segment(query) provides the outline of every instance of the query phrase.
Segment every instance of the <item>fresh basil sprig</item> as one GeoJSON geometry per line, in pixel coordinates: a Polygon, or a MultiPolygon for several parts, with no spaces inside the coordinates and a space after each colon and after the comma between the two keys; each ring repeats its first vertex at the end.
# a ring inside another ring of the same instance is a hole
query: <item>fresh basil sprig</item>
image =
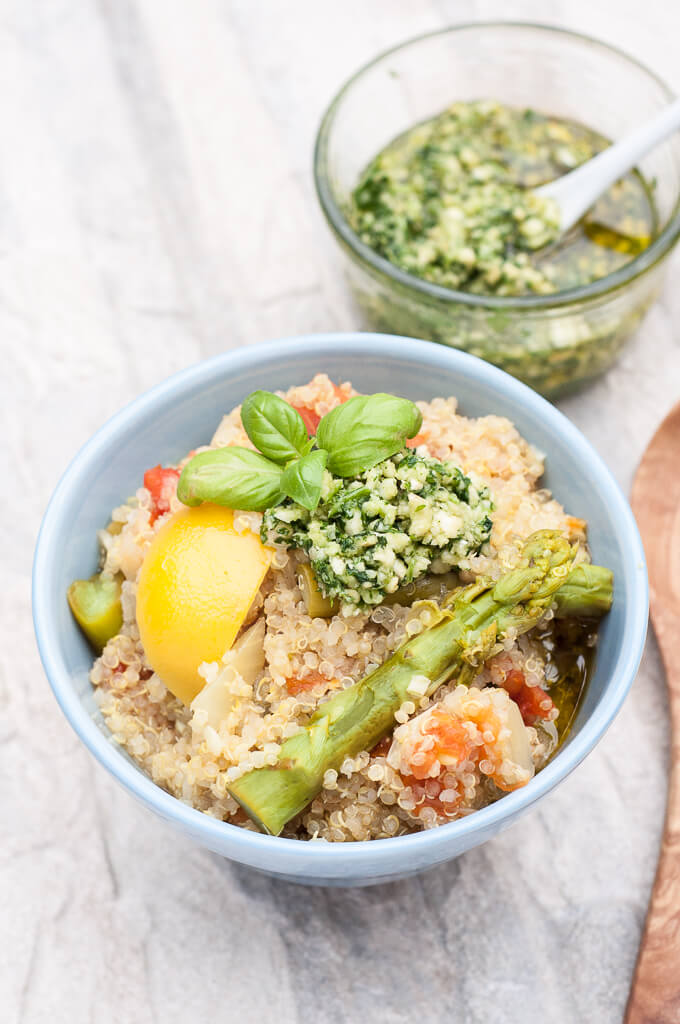
{"type": "Polygon", "coordinates": [[[304,422],[298,412],[284,400],[269,392],[258,390],[247,397],[241,410],[244,429],[258,451],[236,446],[230,446],[197,454],[185,465],[178,484],[178,497],[185,505],[194,506],[206,501],[237,509],[262,511],[287,497],[312,512],[320,501],[325,467],[337,476],[351,477],[369,469],[402,449],[407,439],[416,435],[422,423],[422,415],[412,401],[383,393],[354,397],[330,411],[319,423],[316,438],[308,438],[304,422]]]}
{"type": "Polygon", "coordinates": [[[369,469],[403,449],[406,440],[416,435],[422,423],[422,415],[413,402],[389,394],[379,393],[371,395],[354,397],[330,411],[319,423],[316,438],[317,445],[328,452],[328,468],[333,474],[343,477],[350,477],[369,469]]]}
{"type": "Polygon", "coordinates": [[[241,411],[242,423],[249,438],[262,454],[278,464],[284,465],[291,460],[307,454],[311,449],[313,442],[309,440],[306,427],[299,413],[288,403],[273,393],[259,390],[250,394],[243,403],[241,411]]]}
{"type": "Polygon", "coordinates": [[[327,459],[327,453],[323,450],[314,450],[291,463],[284,471],[281,478],[281,489],[286,496],[309,511],[315,510],[320,500],[323,478],[323,474],[327,459]]]}
{"type": "Polygon", "coordinates": [[[283,469],[259,453],[239,446],[229,446],[196,454],[185,466],[179,479],[177,493],[179,500],[189,506],[196,506],[206,501],[236,509],[260,511],[277,504],[282,499],[281,481],[283,469]]]}

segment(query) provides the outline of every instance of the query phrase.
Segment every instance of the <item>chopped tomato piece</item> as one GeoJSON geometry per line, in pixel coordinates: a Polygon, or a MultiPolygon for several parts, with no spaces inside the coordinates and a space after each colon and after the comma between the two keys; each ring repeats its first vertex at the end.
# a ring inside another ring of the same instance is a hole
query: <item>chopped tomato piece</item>
{"type": "Polygon", "coordinates": [[[164,468],[159,464],[145,472],[143,480],[144,486],[150,493],[152,499],[151,520],[152,524],[162,515],[170,511],[170,502],[176,491],[177,484],[180,474],[179,470],[172,468],[164,468]]]}
{"type": "MultiPolygon", "coordinates": [[[[306,406],[301,406],[293,405],[293,407],[299,414],[303,420],[309,436],[315,435],[321,418],[314,409],[306,406]]],[[[343,404],[348,399],[337,385],[333,385],[335,395],[338,400],[339,404],[343,404]]]]}
{"type": "Polygon", "coordinates": [[[414,449],[425,442],[426,438],[422,433],[418,433],[412,438],[406,440],[405,445],[409,448],[414,449]]]}
{"type": "Polygon", "coordinates": [[[517,701],[523,719],[526,725],[538,718],[545,719],[549,719],[555,706],[549,695],[539,686],[526,686],[523,692],[517,701]]]}
{"type": "Polygon", "coordinates": [[[514,699],[519,695],[525,686],[525,678],[523,673],[517,669],[513,669],[508,672],[502,685],[509,695],[514,699]]]}
{"type": "Polygon", "coordinates": [[[516,669],[512,669],[507,675],[502,685],[509,695],[517,704],[525,724],[532,724],[537,718],[550,719],[554,704],[548,693],[539,686],[531,686],[527,685],[524,674],[516,669]]]}
{"type": "Polygon", "coordinates": [[[286,680],[286,687],[290,696],[295,696],[299,694],[310,690],[322,683],[327,686],[331,685],[333,681],[327,679],[326,677],[315,671],[312,671],[303,677],[291,677],[286,680]]]}
{"type": "Polygon", "coordinates": [[[294,406],[293,407],[299,414],[303,420],[309,436],[315,436],[321,417],[311,408],[304,406],[294,406]]]}
{"type": "Polygon", "coordinates": [[[423,730],[427,734],[433,739],[428,742],[415,744],[414,752],[418,757],[411,760],[411,772],[416,779],[423,780],[428,779],[434,763],[438,761],[442,764],[457,764],[469,758],[472,748],[469,736],[460,720],[443,708],[434,708],[423,730]]]}

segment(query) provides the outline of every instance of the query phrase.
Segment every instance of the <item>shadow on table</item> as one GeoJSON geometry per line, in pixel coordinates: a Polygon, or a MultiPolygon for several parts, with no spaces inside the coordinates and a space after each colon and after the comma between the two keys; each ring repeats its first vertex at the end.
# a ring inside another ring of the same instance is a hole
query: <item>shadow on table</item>
{"type": "Polygon", "coordinates": [[[472,861],[472,854],[407,880],[360,888],[331,888],[302,886],[281,881],[221,860],[220,869],[228,873],[248,900],[258,904],[258,910],[278,919],[278,933],[284,948],[292,991],[299,1000],[300,1021],[314,1019],[318,1024],[361,1021],[412,1021],[415,1008],[420,1004],[419,1024],[447,1019],[452,1023],[460,1019],[460,993],[456,997],[454,977],[465,958],[452,958],[448,950],[450,928],[445,919],[445,909],[458,882],[466,860],[472,861]],[[426,991],[434,1000],[425,1005],[421,1000],[426,991]]]}

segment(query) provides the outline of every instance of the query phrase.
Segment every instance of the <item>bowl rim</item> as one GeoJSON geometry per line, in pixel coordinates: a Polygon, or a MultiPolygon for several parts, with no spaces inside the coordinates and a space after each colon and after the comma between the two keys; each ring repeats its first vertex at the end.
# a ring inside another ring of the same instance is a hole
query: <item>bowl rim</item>
{"type": "Polygon", "coordinates": [[[446,857],[446,846],[470,833],[491,831],[512,820],[559,784],[592,750],[617,715],[635,677],[644,646],[648,613],[648,590],[644,551],[632,512],[611,472],[580,431],[543,397],[503,371],[471,355],[424,341],[399,336],[351,331],[294,336],[226,352],[182,369],[131,401],[104,423],[74,456],[55,487],[43,518],[36,544],[32,577],[33,620],[38,649],[50,686],[66,718],[88,750],[128,792],[161,817],[180,827],[206,846],[246,865],[270,860],[273,870],[277,853],[287,862],[304,853],[305,869],[324,868],[337,878],[383,862],[383,866],[408,865],[408,859],[427,849],[433,863],[446,857]],[[523,788],[505,795],[503,799],[466,817],[423,832],[374,841],[356,841],[334,844],[269,836],[218,820],[189,806],[162,789],[120,752],[79,700],[61,654],[59,630],[42,580],[49,579],[59,549],[62,526],[61,508],[67,495],[88,479],[91,469],[98,464],[100,453],[122,430],[128,431],[193,388],[209,383],[217,373],[249,371],[273,358],[309,356],[310,345],[320,355],[360,355],[369,352],[388,361],[395,356],[463,373],[517,404],[528,405],[534,414],[552,425],[576,455],[588,461],[597,473],[612,521],[625,537],[637,582],[626,604],[624,639],[614,662],[604,698],[569,743],[523,788]]]}
{"type": "Polygon", "coordinates": [[[345,96],[365,73],[393,54],[428,39],[476,29],[530,30],[567,38],[614,55],[653,80],[661,89],[669,103],[675,98],[675,94],[667,82],[630,53],[593,36],[556,25],[531,21],[494,19],[456,23],[411,37],[379,53],[350,76],[332,98],[322,117],[316,136],[313,158],[313,173],[317,197],[323,213],[332,230],[374,276],[389,279],[391,283],[420,293],[426,299],[458,304],[471,308],[498,311],[526,312],[556,309],[604,297],[619,290],[661,262],[670,252],[680,236],[680,186],[666,225],[650,245],[628,263],[609,274],[588,284],[545,295],[506,296],[480,295],[448,288],[418,277],[400,269],[362,242],[350,225],[341,208],[336,202],[327,175],[329,141],[335,118],[345,96]]]}

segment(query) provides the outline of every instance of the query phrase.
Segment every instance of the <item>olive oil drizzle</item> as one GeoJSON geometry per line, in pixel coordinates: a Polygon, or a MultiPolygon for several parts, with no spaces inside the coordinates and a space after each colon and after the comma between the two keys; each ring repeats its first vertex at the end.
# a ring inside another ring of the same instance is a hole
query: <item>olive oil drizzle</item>
{"type": "Polygon", "coordinates": [[[549,683],[548,691],[559,713],[556,723],[558,738],[557,751],[563,745],[569,734],[575,720],[594,668],[597,637],[596,627],[591,620],[554,620],[536,637],[542,648],[545,660],[546,677],[549,683]]]}

